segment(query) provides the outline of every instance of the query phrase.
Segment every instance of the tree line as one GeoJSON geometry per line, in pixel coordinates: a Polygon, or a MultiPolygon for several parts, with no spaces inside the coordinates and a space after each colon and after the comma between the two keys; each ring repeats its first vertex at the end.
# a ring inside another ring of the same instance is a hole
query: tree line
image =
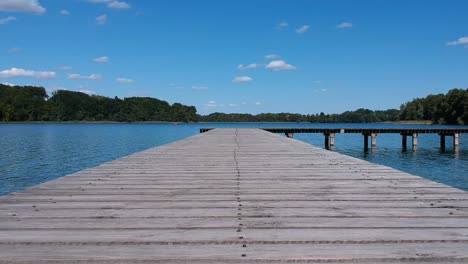
{"type": "Polygon", "coordinates": [[[374,111],[367,109],[359,109],[355,111],[348,111],[341,114],[327,114],[323,113],[317,114],[309,114],[305,115],[301,114],[285,113],[264,113],[256,115],[246,114],[238,114],[214,113],[204,116],[199,116],[199,120],[205,122],[299,122],[322,123],[370,123],[390,121],[398,121],[399,114],[400,110],[392,109],[381,111],[374,111]]]}
{"type": "Polygon", "coordinates": [[[400,120],[430,120],[434,123],[439,124],[451,124],[468,125],[468,89],[452,89],[446,94],[429,95],[429,96],[422,98],[418,98],[401,105],[400,110],[400,120]]]}
{"type": "Polygon", "coordinates": [[[121,99],[87,94],[73,91],[61,90],[53,92],[51,97],[48,96],[46,91],[43,87],[23,86],[9,86],[0,84],[0,121],[8,122],[11,121],[106,121],[129,122],[156,121],[163,121],[172,122],[176,121],[185,122],[197,122],[196,108],[193,106],[186,106],[179,103],[175,103],[171,105],[165,101],[147,97],[133,97],[121,99]]]}
{"type": "Polygon", "coordinates": [[[428,120],[440,124],[468,124],[468,89],[452,89],[446,94],[430,95],[423,98],[418,98],[401,105],[400,109],[377,110],[359,109],[338,114],[327,114],[323,113],[315,114],[275,113],[250,114],[226,113],[214,113],[207,115],[198,115],[195,107],[176,103],[171,105],[165,101],[147,97],[112,98],[64,90],[55,91],[50,98],[43,87],[25,86],[9,86],[0,84],[0,121],[102,121],[133,122],[151,121],[182,122],[298,122],[325,123],[361,123],[390,122],[410,120],[428,120]]]}

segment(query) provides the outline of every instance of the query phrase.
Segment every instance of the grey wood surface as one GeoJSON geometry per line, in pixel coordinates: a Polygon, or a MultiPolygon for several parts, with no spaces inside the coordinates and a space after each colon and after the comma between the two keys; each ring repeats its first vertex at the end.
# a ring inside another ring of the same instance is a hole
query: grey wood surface
{"type": "Polygon", "coordinates": [[[57,263],[142,263],[468,263],[468,193],[451,187],[386,167],[321,149],[296,140],[255,129],[216,129],[177,142],[141,152],[57,179],[16,193],[0,197],[0,263],[24,263],[28,264],[57,263]]]}

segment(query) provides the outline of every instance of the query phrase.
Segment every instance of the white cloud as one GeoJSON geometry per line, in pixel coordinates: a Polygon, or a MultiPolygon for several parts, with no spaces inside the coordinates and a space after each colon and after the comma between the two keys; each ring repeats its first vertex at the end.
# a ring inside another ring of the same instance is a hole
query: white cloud
{"type": "Polygon", "coordinates": [[[17,17],[10,16],[5,18],[0,19],[0,25],[7,24],[10,22],[18,20],[15,18],[17,17]]]}
{"type": "Polygon", "coordinates": [[[340,23],[338,26],[337,24],[337,28],[342,28],[340,29],[345,28],[349,28],[353,27],[353,24],[349,22],[344,22],[340,23]]]}
{"type": "Polygon", "coordinates": [[[108,15],[104,14],[103,15],[96,17],[96,23],[99,25],[104,25],[107,21],[107,16],[108,15]]]}
{"type": "Polygon", "coordinates": [[[281,60],[277,60],[269,63],[265,68],[268,69],[275,71],[296,70],[296,67],[290,64],[287,64],[285,61],[281,60]]]}
{"type": "Polygon", "coordinates": [[[254,81],[252,80],[254,79],[248,76],[239,76],[241,77],[236,77],[231,81],[235,83],[241,83],[254,81]]]}
{"type": "Polygon", "coordinates": [[[265,56],[266,59],[271,60],[277,59],[281,57],[280,56],[276,54],[269,54],[265,56]]]}
{"type": "Polygon", "coordinates": [[[109,0],[86,0],[86,2],[95,3],[102,3],[107,4],[107,7],[111,9],[128,9],[131,7],[128,3],[123,1],[109,0]]]}
{"type": "Polygon", "coordinates": [[[101,63],[105,63],[109,62],[109,58],[106,56],[101,56],[103,57],[99,57],[92,60],[95,62],[101,63]]]}
{"type": "Polygon", "coordinates": [[[84,93],[90,95],[94,95],[97,93],[95,91],[87,90],[79,90],[79,92],[84,93]]]}
{"type": "Polygon", "coordinates": [[[240,104],[245,105],[247,104],[247,102],[243,102],[240,104]]]}
{"type": "Polygon", "coordinates": [[[240,70],[252,69],[262,67],[262,65],[261,64],[251,63],[253,64],[246,65],[246,66],[242,64],[238,65],[238,67],[236,67],[240,70]]]}
{"type": "Polygon", "coordinates": [[[20,48],[14,47],[7,50],[9,51],[7,52],[11,53],[15,53],[20,51],[20,48]]]}
{"type": "Polygon", "coordinates": [[[97,80],[102,78],[102,75],[98,74],[90,74],[89,76],[77,74],[76,73],[74,74],[69,74],[68,77],[70,79],[74,79],[91,80],[97,80]]]}
{"type": "Polygon", "coordinates": [[[57,77],[55,72],[39,71],[26,70],[18,68],[11,68],[11,69],[0,71],[0,78],[5,78],[26,77],[30,77],[40,79],[49,79],[57,77]]]}
{"type": "Polygon", "coordinates": [[[278,24],[278,26],[279,28],[283,28],[288,27],[289,24],[286,22],[282,22],[278,24]]]}
{"type": "Polygon", "coordinates": [[[86,2],[95,3],[107,3],[113,1],[111,0],[86,0],[86,2]]]}
{"type": "Polygon", "coordinates": [[[296,29],[296,33],[301,34],[305,33],[306,32],[310,29],[310,26],[308,25],[304,25],[301,27],[296,29]]]}
{"type": "Polygon", "coordinates": [[[0,11],[13,12],[21,12],[32,13],[41,14],[45,12],[46,10],[45,8],[41,6],[38,0],[1,0],[0,3],[0,11]]]}
{"type": "Polygon", "coordinates": [[[66,15],[64,16],[70,15],[70,12],[67,10],[60,10],[60,12],[58,12],[62,15],[66,15]]]}
{"type": "Polygon", "coordinates": [[[258,101],[254,104],[257,105],[261,105],[261,102],[258,101]]]}
{"type": "Polygon", "coordinates": [[[122,78],[117,78],[116,81],[120,83],[134,83],[134,80],[126,78],[124,78],[120,77],[122,78]]]}
{"type": "Polygon", "coordinates": [[[67,88],[56,85],[50,87],[46,87],[46,92],[50,94],[51,94],[56,91],[61,90],[68,90],[67,88]]]}
{"type": "Polygon", "coordinates": [[[199,91],[204,90],[208,90],[209,88],[205,86],[192,86],[192,90],[196,90],[199,91]]]}
{"type": "Polygon", "coordinates": [[[237,107],[240,105],[236,104],[232,104],[232,103],[228,105],[231,107],[237,107]]]}
{"type": "Polygon", "coordinates": [[[453,41],[447,43],[447,45],[451,46],[460,45],[468,45],[468,37],[462,37],[457,40],[453,41]]]}
{"type": "Polygon", "coordinates": [[[59,70],[68,71],[66,70],[71,70],[73,68],[69,66],[62,66],[58,68],[59,70]]]}
{"type": "Polygon", "coordinates": [[[16,84],[11,84],[13,83],[4,82],[6,83],[1,83],[2,85],[11,86],[16,86],[16,84]]]}
{"type": "Polygon", "coordinates": [[[217,107],[218,105],[216,101],[210,100],[212,101],[210,101],[206,104],[204,105],[207,107],[217,107]]]}
{"type": "Polygon", "coordinates": [[[128,3],[119,1],[114,1],[110,2],[107,6],[109,7],[107,8],[118,9],[129,9],[130,7],[130,5],[128,3]]]}

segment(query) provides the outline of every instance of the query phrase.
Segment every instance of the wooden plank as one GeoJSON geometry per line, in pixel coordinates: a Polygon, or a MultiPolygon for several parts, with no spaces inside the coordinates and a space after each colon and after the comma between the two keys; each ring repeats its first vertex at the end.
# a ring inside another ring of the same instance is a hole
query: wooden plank
{"type": "Polygon", "coordinates": [[[468,196],[466,192],[383,166],[320,149],[302,142],[254,129],[216,129],[184,140],[144,151],[0,198],[0,263],[272,263],[427,263],[468,263],[468,196]]]}

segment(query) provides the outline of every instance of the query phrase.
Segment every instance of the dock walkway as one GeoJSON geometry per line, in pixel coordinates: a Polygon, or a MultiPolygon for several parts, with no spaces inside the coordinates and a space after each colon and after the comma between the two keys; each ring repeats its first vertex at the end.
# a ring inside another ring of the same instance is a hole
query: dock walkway
{"type": "Polygon", "coordinates": [[[259,129],[215,129],[178,142],[147,150],[48,182],[23,191],[0,197],[0,263],[44,264],[59,263],[126,263],[344,263],[468,263],[468,193],[454,188],[386,167],[321,149],[293,139],[279,136],[259,129]]]}

